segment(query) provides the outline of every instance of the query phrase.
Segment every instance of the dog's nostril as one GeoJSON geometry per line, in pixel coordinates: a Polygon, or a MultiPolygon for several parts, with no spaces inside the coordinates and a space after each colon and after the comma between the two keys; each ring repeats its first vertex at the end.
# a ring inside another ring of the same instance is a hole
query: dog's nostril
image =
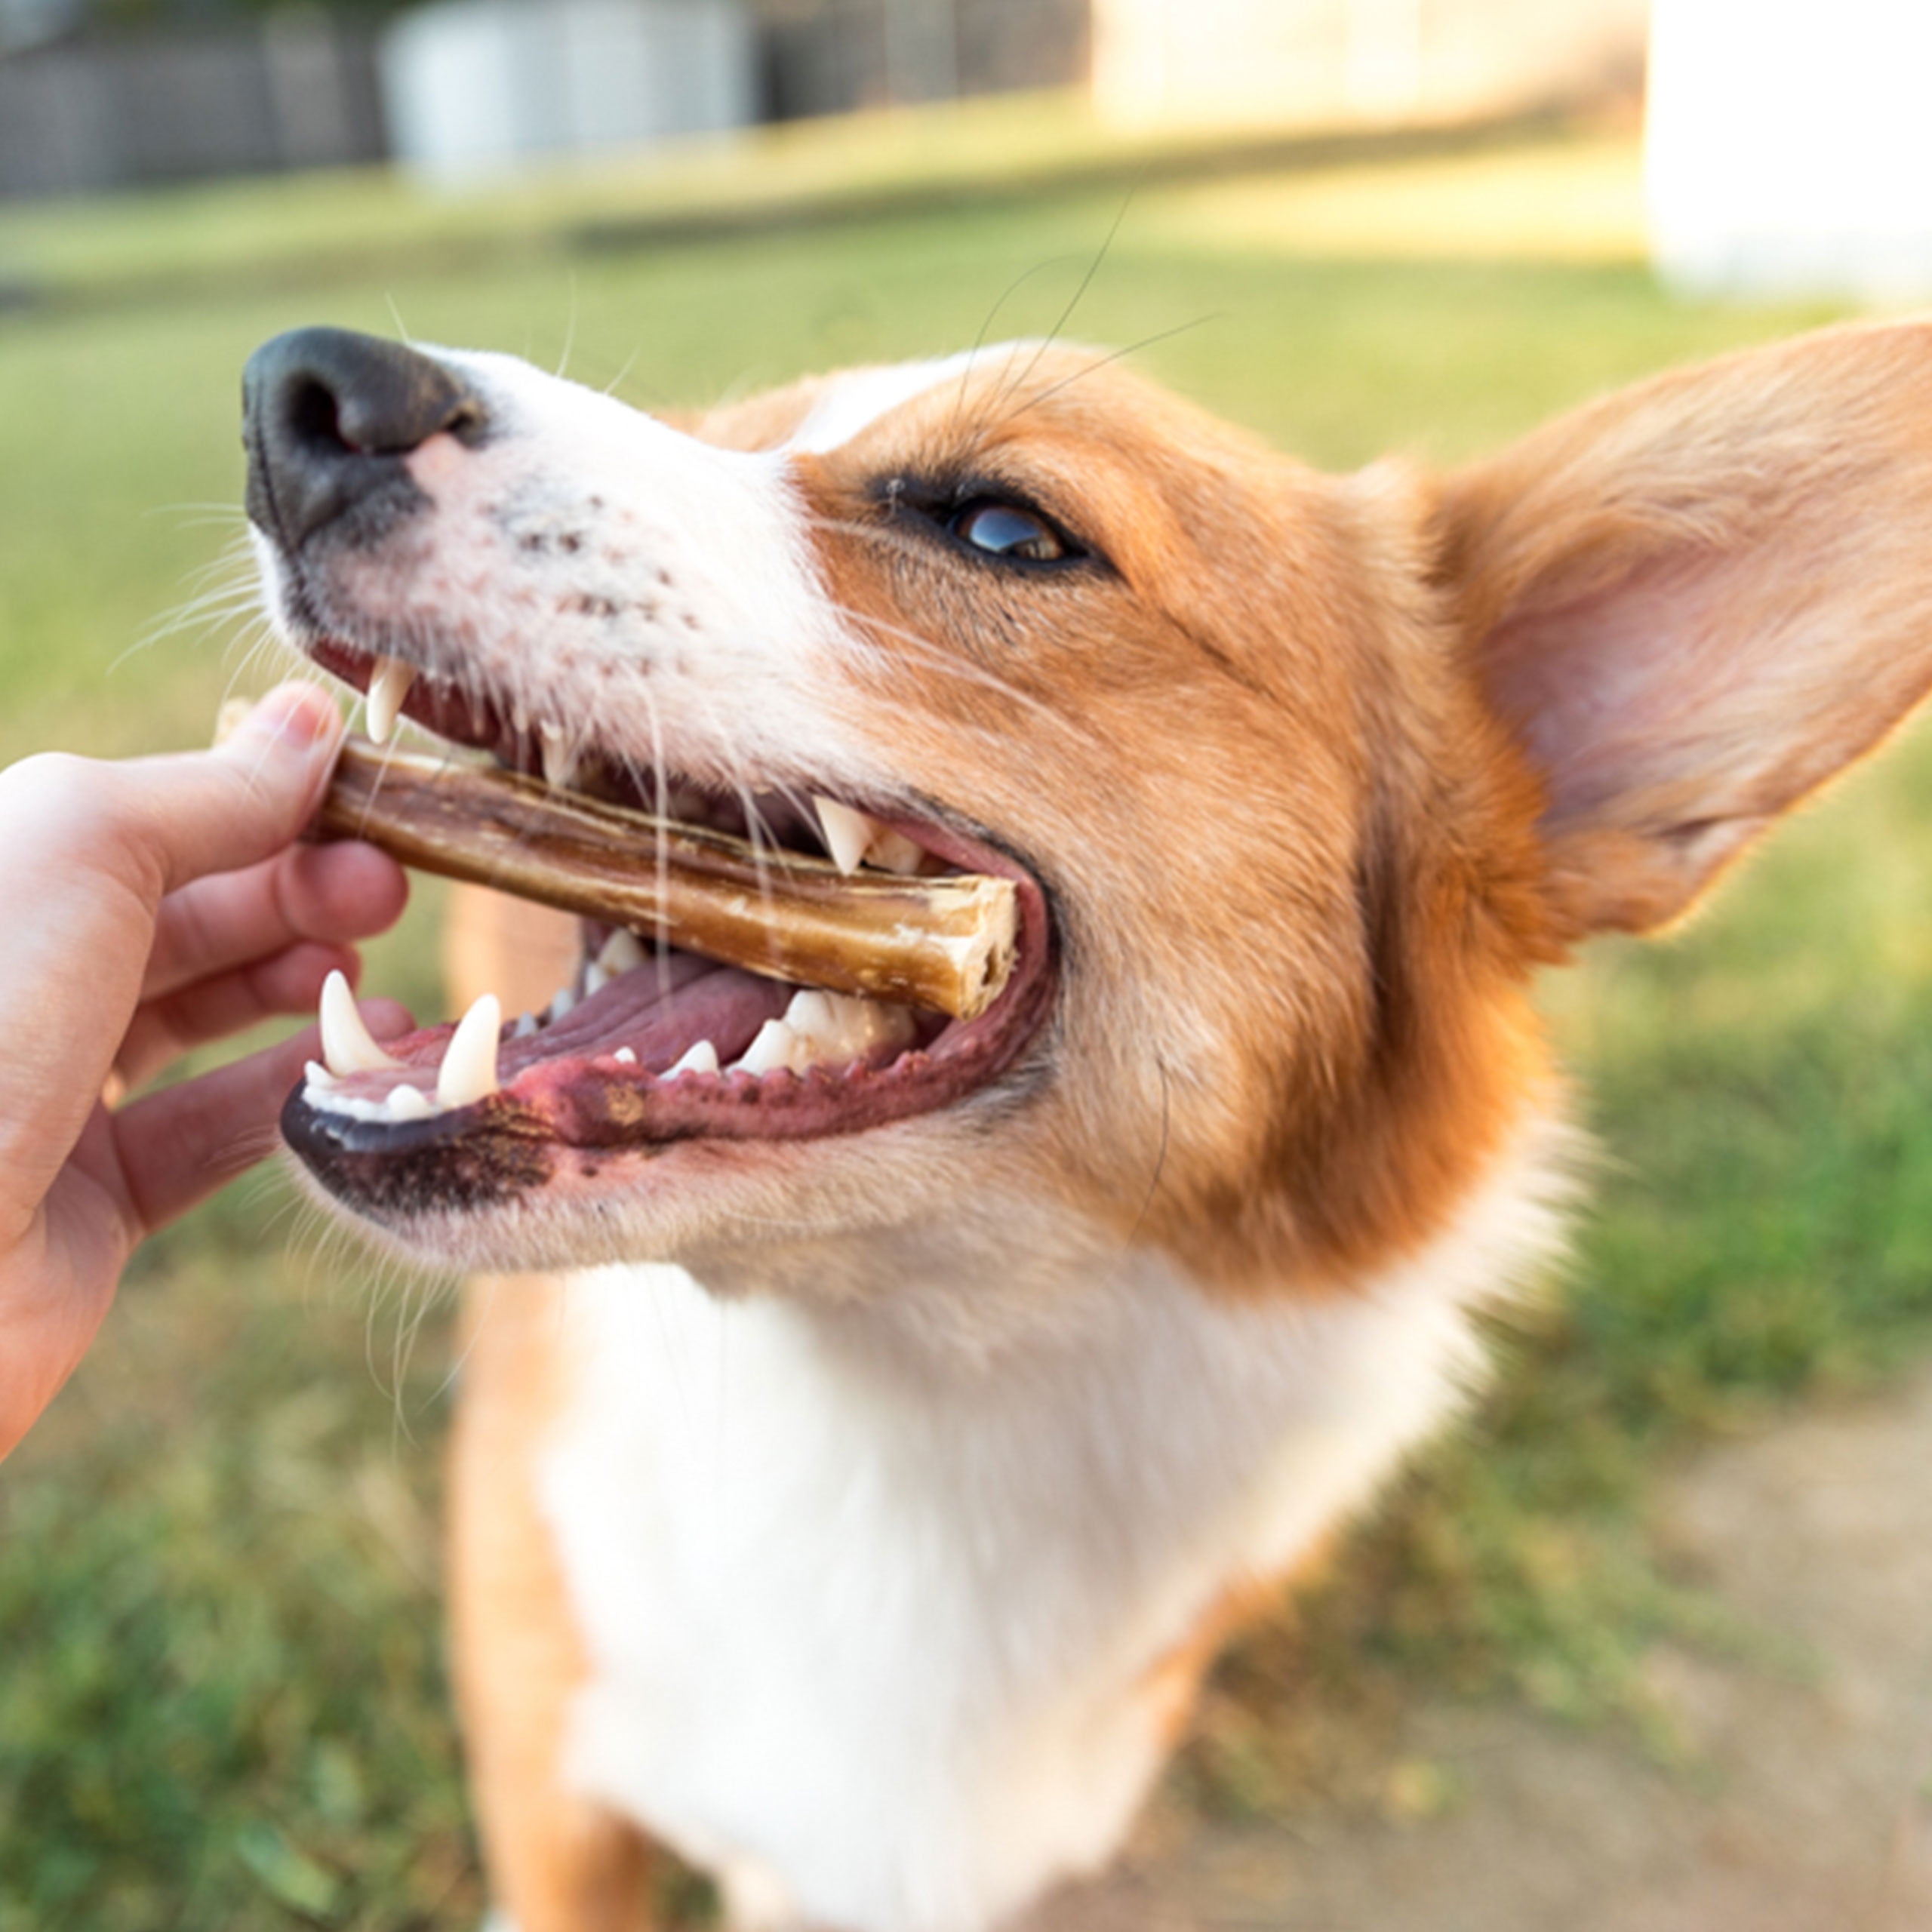
{"type": "Polygon", "coordinates": [[[294,386],[284,403],[285,420],[292,438],[300,443],[349,447],[341,435],[336,396],[319,381],[306,380],[294,386]]]}
{"type": "Polygon", "coordinates": [[[461,377],[446,365],[403,345],[343,330],[311,328],[275,337],[251,356],[244,377],[245,441],[250,457],[247,506],[251,519],[292,547],[372,491],[396,483],[400,457],[441,432],[472,444],[481,439],[488,423],[481,404],[461,377]]]}

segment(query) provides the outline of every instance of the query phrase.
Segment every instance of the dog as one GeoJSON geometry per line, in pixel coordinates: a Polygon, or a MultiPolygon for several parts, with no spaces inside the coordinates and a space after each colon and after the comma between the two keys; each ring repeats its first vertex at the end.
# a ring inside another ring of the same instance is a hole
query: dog
{"type": "Polygon", "coordinates": [[[1305,1564],[1481,1380],[1478,1318],[1557,1253],[1575,1148],[1531,983],[1593,933],[1667,927],[1779,816],[1887,737],[1932,682],[1932,325],[1844,327],[1664,377],[1586,407],[1460,472],[1316,475],[1086,349],[1035,342],[808,380],[684,420],[659,420],[512,361],[306,329],[266,345],[247,371],[248,503],[270,608],[284,637],[370,703],[546,781],[871,871],[988,873],[1015,887],[1020,954],[999,1001],[966,1021],[822,995],[500,902],[473,930],[529,1012],[368,1042],[345,998],[283,1127],[315,1189],[401,1255],[473,1272],[454,1460],[452,1577],[457,1683],[493,1896],[516,1932],[598,1932],[645,1924],[645,1872],[661,1844],[715,1873],[734,1925],[863,1932],[983,1932],[1109,1856],[1175,1737],[1219,1639],[1305,1564]]]}

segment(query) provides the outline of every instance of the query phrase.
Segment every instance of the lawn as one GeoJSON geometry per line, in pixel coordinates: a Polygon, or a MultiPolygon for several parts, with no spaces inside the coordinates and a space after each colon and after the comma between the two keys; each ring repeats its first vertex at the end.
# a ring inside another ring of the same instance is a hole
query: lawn
{"type": "MultiPolygon", "coordinates": [[[[1352,466],[1391,448],[1452,461],[1615,381],[1823,319],[1821,312],[1688,306],[1660,294],[1635,259],[1632,147],[1594,134],[1458,156],[1048,192],[1022,205],[961,194],[813,226],[588,245],[586,209],[611,225],[654,192],[645,177],[561,189],[518,211],[500,253],[475,205],[420,205],[380,180],[295,183],[69,211],[0,213],[0,263],[31,269],[48,302],[0,318],[0,760],[51,743],[116,754],[200,740],[230,682],[265,682],[238,564],[237,371],[251,346],[281,327],[317,320],[517,351],[649,406],[750,389],[806,368],[1054,329],[1134,350],[1142,367],[1322,465],[1352,466]],[[344,266],[359,208],[386,240],[376,268],[344,266]]],[[[1241,1645],[1222,1672],[1172,1787],[1177,1803],[1282,1817],[1318,1803],[1379,1801],[1388,1716],[1418,1684],[1521,1698],[1574,1720],[1635,1724],[1666,1758],[1675,1741],[1640,1671],[1653,1638],[1741,1644],[1651,1552],[1644,1499],[1660,1460],[1801,1397],[1884,1377],[1927,1346],[1932,1304],[1932,755],[1910,743],[1800,821],[1690,932],[1661,947],[1608,945],[1548,989],[1547,1005],[1609,1155],[1562,1291],[1498,1337],[1502,1379],[1478,1415],[1352,1543],[1321,1594],[1241,1645]]],[[[0,1485],[0,1925],[8,1932],[469,1927],[482,1906],[445,1699],[437,1582],[437,1458],[451,1393],[447,1301],[435,1284],[385,1277],[304,1216],[272,1175],[247,1183],[141,1256],[101,1346],[0,1485]]],[[[371,982],[433,1006],[433,894],[380,952],[371,982]]],[[[780,157],[827,192],[881,168],[800,140],[780,157]]],[[[719,167],[706,207],[771,194],[769,158],[719,167]]]]}

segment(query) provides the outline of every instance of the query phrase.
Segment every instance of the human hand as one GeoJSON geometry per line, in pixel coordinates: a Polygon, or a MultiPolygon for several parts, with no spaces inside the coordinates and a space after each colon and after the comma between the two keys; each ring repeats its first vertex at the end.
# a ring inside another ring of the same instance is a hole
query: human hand
{"type": "MultiPolygon", "coordinates": [[[[10,1020],[0,1057],[0,1457],[11,1449],[73,1371],[105,1315],[123,1266],[137,1243],[271,1151],[278,1109],[318,1045],[313,1032],[111,1110],[103,1095],[134,1089],[190,1048],[229,1035],[272,1014],[312,1011],[328,972],[357,971],[349,942],[386,929],[401,912],[408,888],[400,868],[371,846],[292,843],[317,808],[343,730],[335,706],[315,687],[294,684],[272,693],[218,749],[115,762],[44,754],[0,771],[0,881],[8,911],[0,928],[0,998],[10,1020]]],[[[365,1014],[380,1038],[409,1024],[399,1008],[375,1006],[365,1014]]]]}

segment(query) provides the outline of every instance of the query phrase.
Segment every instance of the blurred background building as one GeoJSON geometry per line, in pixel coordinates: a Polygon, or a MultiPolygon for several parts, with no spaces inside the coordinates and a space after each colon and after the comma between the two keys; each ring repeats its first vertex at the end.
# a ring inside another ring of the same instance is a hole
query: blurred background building
{"type": "Polygon", "coordinates": [[[0,195],[46,195],[194,177],[395,160],[444,177],[538,157],[580,155],[774,121],[1017,90],[1090,86],[1100,115],[1134,126],[1242,120],[1296,127],[1501,113],[1634,83],[1641,69],[1646,0],[437,0],[432,5],[250,4],[246,0],[0,0],[0,195]]]}
{"type": "Polygon", "coordinates": [[[1352,131],[1465,125],[1641,94],[1648,69],[1647,185],[1655,261],[1672,285],[1695,291],[1922,297],[1932,288],[1932,117],[1922,106],[1932,72],[1932,6],[1886,0],[0,0],[0,199],[69,194],[212,177],[392,162],[437,183],[781,122],[1020,90],[1084,91],[1098,125],[1141,133],[1218,128],[1352,131]]]}

